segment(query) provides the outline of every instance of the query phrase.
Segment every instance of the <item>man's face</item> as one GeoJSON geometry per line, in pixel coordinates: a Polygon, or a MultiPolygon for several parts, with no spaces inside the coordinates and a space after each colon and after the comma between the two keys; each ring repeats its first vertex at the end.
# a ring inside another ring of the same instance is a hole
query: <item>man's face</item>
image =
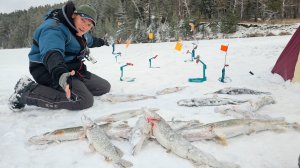
{"type": "Polygon", "coordinates": [[[81,36],[91,30],[93,27],[94,26],[92,20],[85,18],[83,18],[79,15],[78,14],[74,14],[73,17],[75,26],[78,32],[77,31],[76,35],[81,36]]]}

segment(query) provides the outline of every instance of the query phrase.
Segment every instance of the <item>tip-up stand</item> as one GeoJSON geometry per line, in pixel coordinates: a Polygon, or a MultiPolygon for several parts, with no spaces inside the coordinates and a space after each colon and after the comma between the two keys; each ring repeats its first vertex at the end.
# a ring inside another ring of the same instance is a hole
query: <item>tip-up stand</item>
{"type": "Polygon", "coordinates": [[[201,62],[201,63],[203,66],[203,77],[201,78],[189,78],[188,81],[191,82],[199,83],[203,82],[207,80],[205,70],[206,72],[207,65],[202,61],[201,61],[199,57],[197,57],[196,62],[196,63],[201,62]]]}
{"type": "Polygon", "coordinates": [[[121,74],[120,79],[120,81],[133,82],[134,82],[136,78],[129,77],[125,77],[123,76],[124,74],[124,67],[129,66],[133,66],[133,64],[131,63],[126,63],[126,64],[120,67],[121,74]]]}

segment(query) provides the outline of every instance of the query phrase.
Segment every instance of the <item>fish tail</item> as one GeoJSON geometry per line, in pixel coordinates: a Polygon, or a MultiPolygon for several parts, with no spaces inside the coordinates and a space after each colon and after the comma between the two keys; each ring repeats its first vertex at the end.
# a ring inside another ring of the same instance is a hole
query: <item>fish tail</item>
{"type": "Polygon", "coordinates": [[[120,165],[122,167],[126,168],[131,167],[134,165],[129,161],[121,159],[119,163],[117,164],[120,165]]]}
{"type": "Polygon", "coordinates": [[[216,142],[220,144],[225,146],[226,144],[227,146],[227,141],[225,136],[216,136],[215,138],[216,142]]]}

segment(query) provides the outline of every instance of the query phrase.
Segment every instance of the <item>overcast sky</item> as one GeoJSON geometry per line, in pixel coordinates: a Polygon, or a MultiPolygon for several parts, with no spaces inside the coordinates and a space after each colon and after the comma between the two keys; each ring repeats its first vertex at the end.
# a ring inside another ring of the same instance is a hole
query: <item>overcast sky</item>
{"type": "Polygon", "coordinates": [[[51,4],[51,5],[54,4],[68,1],[66,0],[0,0],[0,13],[9,13],[18,10],[24,10],[28,9],[32,6],[34,7],[42,5],[51,4]]]}

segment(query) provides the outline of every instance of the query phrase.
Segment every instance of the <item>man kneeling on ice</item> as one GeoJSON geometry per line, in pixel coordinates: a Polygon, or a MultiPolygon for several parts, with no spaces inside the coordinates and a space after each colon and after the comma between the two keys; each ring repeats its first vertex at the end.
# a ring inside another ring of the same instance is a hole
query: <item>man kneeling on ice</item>
{"type": "Polygon", "coordinates": [[[14,93],[9,100],[10,109],[14,111],[20,111],[24,109],[25,105],[32,105],[52,109],[60,109],[79,110],[88,108],[92,106],[94,101],[93,96],[100,96],[110,91],[111,84],[106,80],[88,71],[83,59],[93,60],[89,53],[89,47],[100,47],[104,45],[109,46],[108,42],[100,38],[92,37],[89,31],[96,25],[97,15],[96,11],[91,5],[82,5],[75,8],[73,2],[69,1],[60,9],[55,9],[46,15],[45,20],[35,31],[33,37],[33,44],[29,56],[29,68],[32,76],[36,82],[27,77],[21,78],[16,84],[14,93]]]}

